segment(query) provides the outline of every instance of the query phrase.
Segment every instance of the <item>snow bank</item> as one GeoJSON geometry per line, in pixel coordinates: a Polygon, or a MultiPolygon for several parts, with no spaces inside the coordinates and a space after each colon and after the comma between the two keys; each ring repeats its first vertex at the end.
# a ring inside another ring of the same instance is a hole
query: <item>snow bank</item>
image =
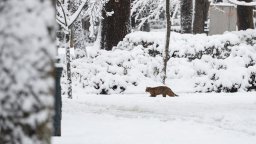
{"type": "MultiPolygon", "coordinates": [[[[256,34],[255,30],[249,30],[237,32],[229,32],[222,35],[207,36],[203,34],[198,35],[171,33],[170,54],[171,57],[168,63],[167,77],[167,83],[176,84],[171,82],[175,80],[180,80],[179,84],[182,89],[187,89],[183,86],[186,81],[192,83],[192,92],[226,92],[249,91],[255,89],[255,79],[256,69],[255,65],[256,55],[256,34]]],[[[126,36],[122,42],[110,52],[101,50],[98,51],[93,49],[89,50],[89,57],[80,59],[74,60],[72,64],[73,68],[73,76],[74,84],[82,87],[86,89],[88,93],[106,94],[119,93],[140,93],[144,92],[146,86],[161,85],[162,56],[161,57],[165,39],[165,32],[135,32],[126,36]]]]}

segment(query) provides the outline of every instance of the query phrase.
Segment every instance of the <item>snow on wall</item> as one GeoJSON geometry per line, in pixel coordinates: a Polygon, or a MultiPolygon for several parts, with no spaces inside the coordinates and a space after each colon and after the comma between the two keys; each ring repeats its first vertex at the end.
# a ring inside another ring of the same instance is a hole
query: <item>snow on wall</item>
{"type": "MultiPolygon", "coordinates": [[[[193,85],[193,92],[225,92],[248,91],[256,88],[255,78],[256,70],[255,61],[256,63],[256,35],[255,30],[249,30],[238,32],[229,32],[222,35],[207,36],[203,34],[196,35],[171,33],[170,52],[171,58],[168,63],[167,77],[167,83],[175,79],[183,81],[190,81],[193,85]]],[[[88,93],[108,94],[115,93],[140,93],[144,92],[146,86],[161,85],[162,55],[162,51],[164,44],[164,32],[135,32],[126,36],[122,42],[111,51],[96,50],[92,48],[89,52],[89,57],[81,59],[74,60],[72,64],[73,68],[73,77],[75,84],[85,88],[88,93]]]]}

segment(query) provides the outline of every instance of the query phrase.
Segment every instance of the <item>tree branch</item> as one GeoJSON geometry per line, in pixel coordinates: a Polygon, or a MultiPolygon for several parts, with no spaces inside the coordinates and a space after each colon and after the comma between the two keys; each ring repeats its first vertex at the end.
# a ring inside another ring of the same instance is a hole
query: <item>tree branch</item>
{"type": "Polygon", "coordinates": [[[67,25],[68,27],[72,25],[73,23],[77,18],[80,14],[83,8],[87,2],[87,0],[83,1],[82,3],[79,7],[77,11],[72,15],[68,21],[67,25]]]}

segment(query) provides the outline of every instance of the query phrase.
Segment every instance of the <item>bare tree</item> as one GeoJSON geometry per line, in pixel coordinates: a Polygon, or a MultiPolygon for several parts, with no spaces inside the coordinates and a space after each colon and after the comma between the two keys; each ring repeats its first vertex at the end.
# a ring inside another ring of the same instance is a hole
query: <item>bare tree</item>
{"type": "MultiPolygon", "coordinates": [[[[149,31],[149,22],[152,20],[156,21],[159,20],[165,16],[162,15],[165,15],[165,10],[166,4],[165,6],[166,0],[133,0],[131,12],[132,14],[132,21],[133,27],[135,27],[141,30],[148,31],[149,31]]],[[[177,13],[180,2],[179,1],[181,0],[170,0],[170,3],[173,5],[170,5],[170,13],[172,18],[171,21],[173,21],[175,16],[177,13]]]]}
{"type": "Polygon", "coordinates": [[[135,11],[134,9],[134,5],[136,5],[136,3],[142,2],[137,0],[132,0],[131,18],[131,24],[132,28],[136,29],[139,25],[139,29],[142,31],[144,31],[149,32],[150,30],[150,24],[148,19],[144,20],[146,21],[140,20],[140,19],[148,16],[151,10],[152,6],[150,8],[150,5],[148,3],[152,4],[150,1],[147,3],[143,3],[145,4],[139,6],[135,8],[135,11]],[[142,23],[140,26],[139,24],[142,22],[142,23]]]}
{"type": "Polygon", "coordinates": [[[71,64],[70,47],[73,47],[73,37],[74,36],[72,33],[71,27],[75,21],[80,15],[85,5],[88,5],[88,8],[86,12],[86,13],[88,17],[89,14],[91,27],[90,26],[91,33],[94,33],[93,30],[94,23],[97,18],[101,17],[101,12],[103,7],[107,1],[108,0],[100,0],[94,1],[82,0],[78,7],[77,7],[76,11],[74,10],[73,14],[70,14],[69,10],[68,12],[68,4],[70,0],[57,0],[57,15],[56,20],[63,30],[65,34],[65,40],[64,40],[66,47],[66,54],[67,72],[68,94],[68,98],[72,98],[72,85],[71,68],[71,64]],[[67,38],[67,42],[66,40],[67,38]]]}
{"type": "Polygon", "coordinates": [[[0,32],[0,110],[0,144],[26,144],[30,143],[37,144],[51,144],[51,135],[53,110],[54,80],[54,69],[53,58],[55,55],[56,50],[55,43],[55,31],[54,26],[55,18],[53,1],[49,0],[33,0],[32,6],[30,1],[10,0],[12,1],[0,1],[0,19],[1,23],[0,32]]]}
{"type": "MultiPolygon", "coordinates": [[[[80,14],[71,26],[70,25],[72,32],[72,39],[70,40],[73,40],[73,46],[75,49],[79,49],[83,51],[84,51],[85,55],[86,55],[85,41],[84,32],[82,24],[82,20],[83,16],[80,14]]],[[[75,13],[79,7],[82,2],[81,0],[71,0],[68,7],[69,11],[71,15],[75,13]]],[[[86,5],[85,6],[86,8],[86,5]]]]}
{"type": "Polygon", "coordinates": [[[170,10],[170,0],[166,0],[166,22],[167,26],[166,31],[166,40],[164,52],[163,57],[163,64],[164,62],[163,71],[163,83],[164,85],[167,77],[166,73],[167,71],[167,63],[170,57],[169,54],[169,45],[170,41],[171,27],[171,21],[170,17],[171,19],[170,10]]]}

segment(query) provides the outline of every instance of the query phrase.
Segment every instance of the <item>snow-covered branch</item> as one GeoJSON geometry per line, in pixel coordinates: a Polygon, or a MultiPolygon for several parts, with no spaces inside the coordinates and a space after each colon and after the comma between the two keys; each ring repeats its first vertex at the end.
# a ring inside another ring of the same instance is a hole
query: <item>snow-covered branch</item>
{"type": "Polygon", "coordinates": [[[88,1],[88,8],[86,12],[86,16],[87,16],[91,19],[89,20],[90,22],[90,27],[89,29],[90,33],[90,37],[94,37],[95,35],[94,36],[95,23],[99,21],[99,19],[103,19],[102,15],[102,11],[105,11],[107,14],[109,16],[115,12],[107,12],[104,8],[105,4],[110,0],[90,0],[92,1],[88,1]]]}
{"type": "Polygon", "coordinates": [[[77,18],[80,14],[83,8],[87,2],[89,0],[84,0],[86,1],[83,1],[76,12],[71,16],[70,17],[67,24],[68,28],[71,24],[72,26],[72,24],[77,18]]]}
{"type": "Polygon", "coordinates": [[[89,0],[85,0],[84,2],[83,0],[79,7],[73,15],[69,16],[67,16],[67,13],[64,8],[62,3],[58,1],[57,9],[57,10],[60,14],[60,16],[58,15],[56,16],[56,20],[58,23],[59,24],[64,28],[66,29],[71,26],[74,21],[75,21],[81,12],[83,8],[87,2],[89,0]],[[60,8],[58,8],[59,5],[60,8]]]}
{"type": "Polygon", "coordinates": [[[256,6],[256,2],[249,2],[241,1],[233,0],[229,0],[229,2],[236,5],[245,6],[256,6]]]}
{"type": "MultiPolygon", "coordinates": [[[[132,7],[131,12],[136,21],[139,22],[138,28],[140,28],[146,21],[154,19],[158,19],[165,9],[165,0],[134,0],[132,4],[132,7]]],[[[174,14],[175,14],[177,9],[174,8],[178,8],[177,5],[179,5],[179,0],[171,0],[171,6],[170,11],[174,14]]]]}
{"type": "MultiPolygon", "coordinates": [[[[68,13],[67,8],[68,4],[66,3],[62,4],[61,2],[57,1],[58,2],[56,8],[57,6],[57,11],[58,15],[56,16],[56,20],[59,25],[66,30],[70,29],[69,28],[74,22],[78,17],[78,16],[82,14],[85,18],[85,16],[89,16],[90,20],[91,27],[90,28],[90,33],[93,33],[93,27],[95,22],[102,18],[102,10],[105,5],[109,0],[83,0],[76,11],[70,16],[69,15],[69,11],[68,13]],[[85,13],[82,13],[83,10],[86,5],[88,7],[85,13]]],[[[110,14],[114,12],[109,13],[110,14]]]]}

